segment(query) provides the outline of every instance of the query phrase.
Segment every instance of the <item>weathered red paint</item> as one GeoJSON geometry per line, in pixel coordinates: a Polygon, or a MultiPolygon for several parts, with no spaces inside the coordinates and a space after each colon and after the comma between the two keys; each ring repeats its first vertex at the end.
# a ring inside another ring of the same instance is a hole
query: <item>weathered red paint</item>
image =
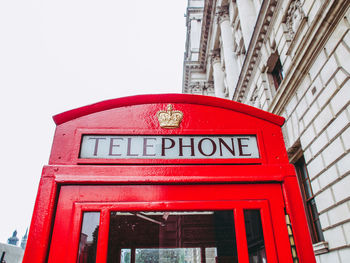
{"type": "Polygon", "coordinates": [[[105,262],[108,242],[109,211],[116,210],[209,209],[234,208],[238,226],[237,233],[240,245],[238,249],[240,262],[248,262],[244,225],[242,218],[243,210],[253,206],[261,210],[263,228],[269,262],[292,262],[290,249],[284,216],[284,209],[290,215],[300,262],[305,263],[315,262],[303,207],[294,169],[288,162],[281,129],[284,119],[280,117],[236,102],[204,96],[170,94],[166,95],[143,95],[105,101],[73,110],[54,116],[57,126],[48,166],[44,167],[33,216],[26,250],[23,262],[75,262],[81,222],[81,211],[90,210],[101,211],[101,215],[97,262],[105,262]],[[187,160],[153,160],[131,159],[118,160],[92,159],[79,159],[79,153],[82,134],[167,135],[193,135],[256,134],[260,155],[259,159],[223,160],[216,159],[208,160],[195,159],[187,160]],[[175,110],[183,111],[184,117],[178,129],[164,129],[159,127],[155,112],[165,109],[168,103],[173,103],[175,110]],[[231,200],[225,202],[219,200],[231,200]]]}

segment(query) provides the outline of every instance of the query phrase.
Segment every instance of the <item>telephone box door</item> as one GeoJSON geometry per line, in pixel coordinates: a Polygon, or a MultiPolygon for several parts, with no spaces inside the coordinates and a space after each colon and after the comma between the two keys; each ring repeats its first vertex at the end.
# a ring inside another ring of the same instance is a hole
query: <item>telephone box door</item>
{"type": "Polygon", "coordinates": [[[206,185],[135,185],[103,186],[62,186],[60,191],[48,261],[49,263],[60,262],[84,263],[88,262],[149,263],[153,262],[224,263],[229,262],[250,263],[277,262],[284,263],[293,262],[284,212],[284,203],[280,184],[222,184],[206,185]]]}

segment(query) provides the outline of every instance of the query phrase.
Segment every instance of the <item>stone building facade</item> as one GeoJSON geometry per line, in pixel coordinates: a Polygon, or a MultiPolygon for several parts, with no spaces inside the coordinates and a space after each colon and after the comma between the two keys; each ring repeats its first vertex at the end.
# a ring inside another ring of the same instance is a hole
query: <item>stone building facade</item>
{"type": "Polygon", "coordinates": [[[350,263],[350,75],[350,1],[346,0],[217,0],[188,0],[186,19],[187,23],[187,33],[183,80],[183,93],[210,95],[237,101],[283,116],[286,120],[283,129],[286,145],[290,160],[296,168],[309,219],[309,226],[312,237],[317,262],[350,263]]]}
{"type": "Polygon", "coordinates": [[[0,242],[0,258],[3,257],[4,262],[7,263],[21,263],[23,258],[24,252],[24,250],[20,247],[13,245],[9,244],[5,244],[0,242]]]}

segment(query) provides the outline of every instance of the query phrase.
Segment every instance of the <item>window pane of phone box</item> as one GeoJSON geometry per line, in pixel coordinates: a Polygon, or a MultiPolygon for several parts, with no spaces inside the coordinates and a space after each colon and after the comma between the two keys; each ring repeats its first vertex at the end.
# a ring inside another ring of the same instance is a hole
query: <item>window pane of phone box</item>
{"type": "Polygon", "coordinates": [[[83,218],[80,238],[78,254],[77,259],[77,263],[94,263],[96,260],[96,251],[98,238],[98,234],[100,217],[100,212],[83,212],[83,218]]]}
{"type": "Polygon", "coordinates": [[[267,261],[265,248],[265,244],[263,234],[263,230],[261,221],[260,210],[245,210],[244,213],[246,232],[249,257],[249,263],[266,263],[267,261]]]}
{"type": "Polygon", "coordinates": [[[199,263],[203,262],[210,263],[238,263],[234,220],[233,211],[197,211],[187,212],[112,212],[110,219],[109,239],[108,248],[108,263],[199,263]]]}

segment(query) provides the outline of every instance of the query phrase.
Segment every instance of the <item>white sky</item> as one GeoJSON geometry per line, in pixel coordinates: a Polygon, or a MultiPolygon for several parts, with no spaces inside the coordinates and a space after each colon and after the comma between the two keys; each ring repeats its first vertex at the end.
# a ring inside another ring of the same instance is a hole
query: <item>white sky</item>
{"type": "Polygon", "coordinates": [[[185,44],[185,15],[187,0],[56,0],[1,0],[0,8],[0,136],[0,241],[5,243],[16,228],[20,240],[24,234],[26,227],[29,227],[41,172],[42,166],[47,164],[55,127],[52,116],[61,112],[103,100],[137,94],[154,93],[181,93],[183,56],[185,44]]]}

